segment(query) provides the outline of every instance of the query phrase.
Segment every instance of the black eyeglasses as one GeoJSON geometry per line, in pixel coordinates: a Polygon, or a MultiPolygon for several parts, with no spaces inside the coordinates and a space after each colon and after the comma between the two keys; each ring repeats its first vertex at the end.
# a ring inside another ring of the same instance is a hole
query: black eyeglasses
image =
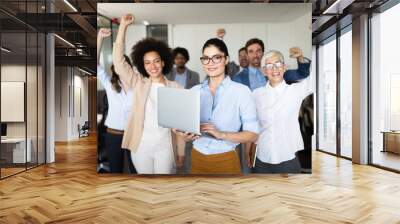
{"type": "Polygon", "coordinates": [[[227,56],[219,55],[215,55],[210,58],[206,56],[202,57],[200,57],[201,62],[204,66],[205,65],[209,64],[210,60],[212,60],[214,64],[220,63],[223,57],[224,58],[227,56]]]}

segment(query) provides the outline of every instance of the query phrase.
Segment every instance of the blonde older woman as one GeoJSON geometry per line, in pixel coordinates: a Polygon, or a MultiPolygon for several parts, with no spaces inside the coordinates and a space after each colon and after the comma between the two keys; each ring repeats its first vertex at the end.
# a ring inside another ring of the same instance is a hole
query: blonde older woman
{"type": "MultiPolygon", "coordinates": [[[[306,78],[297,83],[288,85],[283,78],[286,68],[284,58],[281,52],[273,50],[265,54],[261,61],[263,74],[268,78],[267,85],[257,89],[252,93],[255,99],[260,128],[260,133],[258,141],[252,147],[252,149],[257,148],[255,167],[253,168],[253,172],[258,173],[300,173],[300,164],[296,157],[296,152],[304,148],[300,129],[298,121],[298,116],[301,104],[304,98],[312,92],[309,77],[306,78]]],[[[248,155],[251,153],[247,150],[248,155]]]]}

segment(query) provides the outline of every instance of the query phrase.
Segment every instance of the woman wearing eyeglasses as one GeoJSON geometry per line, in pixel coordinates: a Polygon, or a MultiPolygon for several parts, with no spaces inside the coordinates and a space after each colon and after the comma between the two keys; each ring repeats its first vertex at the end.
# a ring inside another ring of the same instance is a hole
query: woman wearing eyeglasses
{"type": "Polygon", "coordinates": [[[133,97],[132,110],[129,115],[124,134],[122,143],[122,147],[130,150],[133,163],[136,169],[139,174],[170,174],[174,172],[174,161],[175,163],[174,149],[177,149],[177,156],[176,160],[177,166],[181,166],[183,162],[184,150],[184,139],[172,133],[170,129],[164,128],[158,126],[157,110],[157,92],[159,87],[165,86],[175,88],[179,88],[178,83],[165,79],[165,74],[168,74],[172,67],[173,59],[171,52],[167,44],[161,41],[150,38],[146,38],[138,42],[133,46],[131,56],[133,64],[139,72],[134,71],[124,58],[126,28],[134,22],[134,17],[130,14],[122,16],[113,52],[113,61],[116,71],[124,84],[133,90],[133,97]]]}
{"type": "MultiPolygon", "coordinates": [[[[296,156],[296,152],[304,148],[298,118],[299,112],[303,99],[307,96],[312,93],[310,76],[297,83],[289,85],[286,83],[283,77],[286,70],[286,66],[284,62],[284,58],[281,52],[272,50],[265,54],[261,61],[263,74],[269,79],[266,85],[255,90],[253,93],[255,99],[260,127],[260,135],[256,144],[251,147],[251,150],[257,149],[255,166],[252,172],[259,173],[300,173],[301,169],[300,164],[296,156]]],[[[299,48],[300,55],[302,59],[304,57],[299,48]]],[[[247,153],[248,157],[250,153],[248,149],[247,153]]]]}
{"type": "Polygon", "coordinates": [[[203,134],[199,136],[186,135],[186,140],[194,139],[191,157],[191,174],[241,174],[241,167],[239,157],[235,149],[238,143],[253,142],[257,139],[259,131],[255,104],[250,89],[246,86],[232,81],[226,74],[226,66],[229,61],[229,56],[227,48],[224,42],[216,38],[207,40],[203,47],[201,61],[203,68],[207,75],[207,79],[201,84],[197,85],[191,89],[200,91],[201,111],[201,125],[200,129],[203,134]]]}

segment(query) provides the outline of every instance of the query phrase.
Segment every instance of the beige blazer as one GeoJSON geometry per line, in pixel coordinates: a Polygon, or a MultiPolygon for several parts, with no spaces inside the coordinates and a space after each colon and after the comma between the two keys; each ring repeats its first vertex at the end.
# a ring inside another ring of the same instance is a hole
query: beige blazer
{"type": "MultiPolygon", "coordinates": [[[[125,61],[124,54],[124,50],[125,48],[124,43],[114,43],[113,56],[113,62],[115,71],[119,76],[122,84],[132,89],[134,93],[133,102],[133,109],[128,116],[128,118],[125,131],[123,136],[122,147],[129,150],[136,151],[140,143],[143,133],[145,114],[145,105],[148,98],[151,87],[151,79],[144,77],[136,71],[125,61]]],[[[175,134],[171,131],[174,152],[181,156],[184,155],[184,143],[182,147],[177,147],[177,140],[175,134]]],[[[173,81],[169,81],[164,76],[165,82],[167,87],[182,88],[180,85],[173,81]]]]}

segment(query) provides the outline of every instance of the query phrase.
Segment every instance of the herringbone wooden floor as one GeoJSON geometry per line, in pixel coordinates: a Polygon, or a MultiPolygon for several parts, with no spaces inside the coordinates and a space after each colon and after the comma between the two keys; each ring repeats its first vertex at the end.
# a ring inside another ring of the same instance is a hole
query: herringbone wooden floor
{"type": "Polygon", "coordinates": [[[67,144],[57,144],[56,155],[57,163],[40,167],[0,181],[0,223],[374,223],[400,223],[400,175],[368,166],[353,165],[350,161],[336,158],[316,151],[313,155],[313,174],[285,176],[278,175],[235,177],[139,177],[117,175],[96,174],[96,147],[95,138],[91,137],[67,144]]]}

